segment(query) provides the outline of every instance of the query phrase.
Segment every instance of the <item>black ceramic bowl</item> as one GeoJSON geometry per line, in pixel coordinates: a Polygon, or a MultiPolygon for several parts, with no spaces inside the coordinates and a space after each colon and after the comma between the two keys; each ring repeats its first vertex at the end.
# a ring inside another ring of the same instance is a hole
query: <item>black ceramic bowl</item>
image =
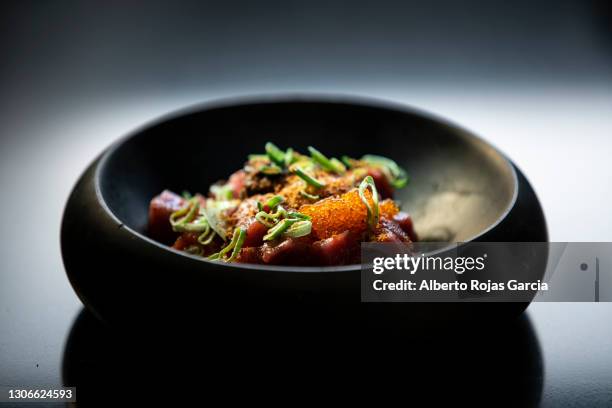
{"type": "MultiPolygon", "coordinates": [[[[263,98],[206,104],[171,114],[144,127],[113,144],[94,161],[81,177],[68,200],[63,219],[61,238],[63,258],[69,279],[79,297],[94,314],[106,321],[130,320],[129,316],[168,317],[193,314],[210,319],[258,320],[306,319],[316,316],[344,320],[367,318],[376,321],[389,317],[395,320],[423,316],[472,314],[469,306],[422,304],[366,304],[360,302],[360,265],[316,268],[284,267],[216,263],[178,252],[147,237],[147,210],[150,199],[163,190],[203,192],[214,182],[241,168],[247,154],[261,152],[266,141],[303,151],[310,144],[333,157],[345,154],[356,157],[369,153],[391,157],[402,165],[411,176],[411,183],[399,195],[403,208],[412,214],[417,232],[422,240],[475,241],[547,241],[545,221],[539,202],[525,177],[506,157],[486,142],[467,131],[440,119],[406,107],[364,99],[307,96],[263,98]]],[[[489,316],[523,311],[525,304],[503,305],[484,304],[477,306],[489,316]]]]}

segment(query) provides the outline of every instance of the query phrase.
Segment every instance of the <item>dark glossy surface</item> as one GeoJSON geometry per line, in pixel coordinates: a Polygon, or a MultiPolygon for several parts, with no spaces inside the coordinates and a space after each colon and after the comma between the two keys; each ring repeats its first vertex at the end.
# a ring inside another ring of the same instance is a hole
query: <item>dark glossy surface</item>
{"type": "MultiPolygon", "coordinates": [[[[239,168],[249,153],[259,152],[271,135],[281,135],[274,142],[284,147],[290,143],[299,152],[312,144],[332,156],[350,155],[357,158],[368,152],[393,157],[417,181],[398,195],[404,209],[414,214],[416,231],[426,241],[432,234],[450,241],[547,241],[547,232],[541,208],[529,184],[522,175],[518,178],[513,166],[488,144],[464,130],[404,107],[359,99],[311,97],[278,97],[248,102],[218,103],[196,108],[161,119],[117,143],[93,163],[78,183],[67,204],[62,226],[62,253],[68,276],[78,295],[91,311],[108,323],[117,324],[133,313],[141,313],[143,318],[157,324],[187,311],[217,320],[239,320],[266,319],[279,323],[287,319],[309,322],[326,319],[353,322],[388,320],[477,318],[483,314],[488,319],[515,315],[524,309],[525,304],[435,305],[359,304],[360,266],[332,268],[270,267],[210,262],[176,252],[145,237],[149,200],[165,188],[198,192],[239,168]],[[215,135],[243,142],[222,154],[211,145],[215,135]],[[189,148],[179,156],[168,154],[169,143],[178,136],[189,148]],[[94,261],[88,256],[86,248],[97,248],[98,258],[94,261]],[[225,305],[222,311],[211,313],[218,305],[225,305]],[[371,140],[382,141],[371,148],[371,140]],[[160,294],[167,300],[160,303],[160,294]]],[[[543,276],[545,262],[543,258],[541,272],[543,276]]]]}
{"type": "MultiPolygon", "coordinates": [[[[91,384],[102,386],[130,382],[133,377],[150,384],[187,384],[193,382],[192,371],[208,379],[205,400],[215,395],[234,395],[237,377],[249,379],[240,385],[240,396],[257,394],[271,386],[275,390],[266,397],[270,401],[282,401],[313,387],[328,390],[328,399],[356,397],[363,401],[372,400],[379,404],[394,401],[426,401],[432,405],[443,404],[479,406],[502,405],[496,402],[504,394],[503,406],[534,407],[539,404],[543,392],[544,366],[539,343],[529,318],[525,315],[500,324],[449,326],[428,329],[394,322],[394,329],[382,332],[363,326],[354,331],[341,326],[294,327],[278,326],[263,328],[257,325],[237,326],[227,323],[213,335],[191,327],[171,331],[162,329],[136,335],[108,329],[84,310],[79,315],[69,334],[62,365],[63,380],[80,388],[82,401],[94,400],[101,394],[91,384]]],[[[300,399],[309,400],[313,395],[303,395],[300,399]]]]}

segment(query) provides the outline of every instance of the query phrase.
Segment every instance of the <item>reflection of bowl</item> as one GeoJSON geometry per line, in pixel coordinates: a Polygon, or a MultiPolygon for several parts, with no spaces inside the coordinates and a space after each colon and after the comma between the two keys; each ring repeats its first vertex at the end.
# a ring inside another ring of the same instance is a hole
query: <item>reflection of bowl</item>
{"type": "MultiPolygon", "coordinates": [[[[305,97],[292,97],[202,106],[172,115],[145,127],[114,144],[88,168],[72,192],[65,211],[62,228],[62,251],[69,279],[82,301],[101,318],[119,317],[131,310],[147,310],[163,313],[171,306],[182,306],[204,311],[203,304],[224,306],[225,313],[254,311],[265,304],[282,304],[287,308],[318,305],[344,315],[366,308],[359,301],[359,265],[321,268],[277,267],[214,263],[175,251],[146,237],[148,201],[163,189],[205,191],[210,184],[240,168],[247,154],[260,152],[268,140],[303,151],[310,144],[335,157],[344,154],[357,157],[367,153],[379,154],[393,158],[407,169],[412,183],[397,197],[414,217],[417,232],[423,240],[472,241],[547,241],[547,233],[541,208],[527,180],[505,157],[487,143],[468,132],[438,119],[403,107],[365,100],[305,97]]],[[[390,306],[367,306],[373,310],[400,310],[410,315],[410,305],[390,306]]],[[[522,310],[524,305],[514,305],[511,310],[522,310]]]]}
{"type": "Polygon", "coordinates": [[[376,401],[377,405],[392,405],[385,402],[427,401],[427,406],[518,407],[539,407],[543,386],[544,364],[537,334],[526,314],[508,321],[485,324],[440,325],[427,329],[413,325],[403,327],[395,326],[392,337],[381,337],[380,330],[348,330],[343,326],[326,327],[323,331],[304,328],[296,332],[280,325],[264,331],[257,327],[239,327],[229,324],[212,333],[198,321],[183,330],[165,327],[139,332],[109,329],[83,310],[73,324],[66,341],[62,361],[62,383],[77,387],[79,403],[97,402],[118,385],[130,385],[137,379],[146,384],[191,383],[202,388],[202,380],[206,377],[203,398],[212,399],[212,395],[235,398],[237,388],[251,400],[263,396],[267,402],[274,400],[292,401],[295,396],[322,396],[325,389],[325,398],[355,396],[355,385],[359,383],[359,399],[376,401]]]}

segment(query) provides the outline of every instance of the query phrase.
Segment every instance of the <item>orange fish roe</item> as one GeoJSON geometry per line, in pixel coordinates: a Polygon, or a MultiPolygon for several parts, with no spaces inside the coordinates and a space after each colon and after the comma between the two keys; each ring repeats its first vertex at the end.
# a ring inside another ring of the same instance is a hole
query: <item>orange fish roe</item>
{"type": "MultiPolygon", "coordinates": [[[[357,189],[354,189],[338,197],[330,197],[316,203],[302,206],[299,210],[302,214],[309,215],[312,219],[312,233],[319,239],[325,239],[344,232],[348,230],[355,234],[360,235],[364,233],[367,229],[367,209],[360,197],[357,189]]],[[[400,211],[392,200],[384,200],[379,204],[380,212],[380,216],[386,218],[391,218],[400,211]]],[[[368,189],[365,193],[371,204],[371,195],[368,189]]]]}
{"type": "Polygon", "coordinates": [[[381,218],[393,219],[393,215],[394,216],[400,212],[400,209],[399,209],[394,201],[390,199],[385,199],[379,203],[380,214],[381,218]]]}

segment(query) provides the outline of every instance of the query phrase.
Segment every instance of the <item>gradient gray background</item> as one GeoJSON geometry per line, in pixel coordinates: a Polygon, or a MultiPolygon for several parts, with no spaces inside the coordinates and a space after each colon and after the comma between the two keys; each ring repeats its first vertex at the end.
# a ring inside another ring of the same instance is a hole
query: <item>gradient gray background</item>
{"type": "MultiPolygon", "coordinates": [[[[578,1],[505,2],[501,1],[354,2],[324,3],[281,1],[275,3],[197,2],[168,3],[108,1],[96,2],[4,2],[0,11],[0,137],[0,214],[5,235],[0,250],[0,384],[58,384],[64,340],[81,305],[66,280],[59,252],[59,226],[63,206],[74,182],[90,160],[119,136],[160,114],[197,102],[245,94],[283,92],[336,92],[377,97],[408,104],[442,115],[482,135],[510,156],[525,172],[543,202],[552,241],[612,241],[612,188],[610,183],[612,143],[612,19],[606,2],[578,1]]],[[[534,304],[528,309],[544,353],[545,375],[543,406],[588,402],[589,406],[608,406],[612,401],[612,304],[534,304]]]]}

